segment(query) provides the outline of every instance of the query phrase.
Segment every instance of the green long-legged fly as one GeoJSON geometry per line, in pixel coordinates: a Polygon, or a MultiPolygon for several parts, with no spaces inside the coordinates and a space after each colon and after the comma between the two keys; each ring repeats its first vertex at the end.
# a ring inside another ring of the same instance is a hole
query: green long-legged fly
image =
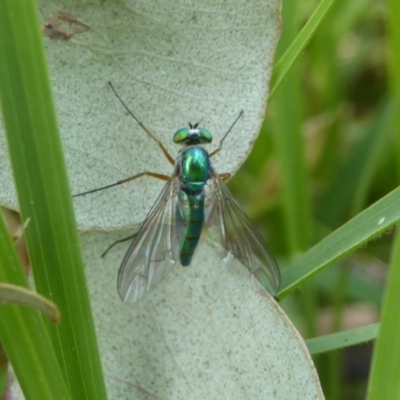
{"type": "Polygon", "coordinates": [[[119,294],[124,301],[136,302],[163,280],[171,270],[178,260],[182,266],[189,266],[203,230],[207,231],[208,237],[223,260],[232,256],[240,261],[250,272],[273,295],[278,291],[280,283],[280,274],[278,266],[266,243],[251,222],[241,207],[233,197],[224,182],[231,174],[217,174],[209,159],[220,152],[225,139],[243,113],[241,112],[222,138],[217,148],[209,153],[200,145],[212,143],[212,133],[196,124],[189,124],[189,128],[178,129],[173,136],[173,142],[182,145],[176,160],[171,156],[161,142],[129,109],[109,81],[109,85],[122,105],[149,137],[155,141],[167,159],[174,167],[170,176],[153,172],[146,171],[106,186],[75,195],[79,196],[110,188],[146,176],[161,179],[166,183],[139,230],[132,238],[132,242],[120,266],[117,283],[119,294]]]}

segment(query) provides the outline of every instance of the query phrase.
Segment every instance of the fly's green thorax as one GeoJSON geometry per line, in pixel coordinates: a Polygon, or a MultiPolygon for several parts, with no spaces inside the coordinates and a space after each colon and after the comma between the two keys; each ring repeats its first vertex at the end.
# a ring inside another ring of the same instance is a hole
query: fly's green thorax
{"type": "Polygon", "coordinates": [[[180,165],[180,172],[179,176],[183,189],[190,193],[195,193],[202,190],[206,182],[210,177],[211,169],[208,152],[201,147],[197,146],[190,146],[182,150],[178,161],[180,165]]]}

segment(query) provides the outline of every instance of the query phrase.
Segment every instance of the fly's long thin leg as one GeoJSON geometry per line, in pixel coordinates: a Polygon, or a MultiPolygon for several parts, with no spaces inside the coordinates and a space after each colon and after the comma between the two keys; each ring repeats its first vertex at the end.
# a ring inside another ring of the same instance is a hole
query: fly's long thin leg
{"type": "Polygon", "coordinates": [[[137,233],[134,234],[129,236],[118,240],[111,244],[101,255],[102,258],[105,257],[105,256],[109,251],[110,250],[116,245],[132,239],[136,236],[137,233]]]}
{"type": "Polygon", "coordinates": [[[143,176],[148,176],[156,178],[165,181],[167,181],[171,179],[171,177],[163,174],[160,174],[152,172],[145,171],[145,172],[140,173],[130,177],[102,187],[94,189],[84,192],[73,195],[73,197],[76,197],[81,196],[99,191],[106,189],[125,183],[139,178],[143,176]]]}
{"type": "Polygon", "coordinates": [[[121,98],[113,86],[111,82],[107,82],[115,95],[127,111],[139,125],[147,134],[151,139],[155,141],[163,153],[170,163],[170,164],[175,165],[175,161],[173,157],[169,154],[167,150],[159,139],[140,121],[132,112],[127,106],[121,98]]]}
{"type": "Polygon", "coordinates": [[[244,112],[242,109],[239,114],[235,120],[226,133],[221,140],[217,148],[211,152],[209,156],[212,157],[218,153],[219,153],[222,148],[223,143],[227,136],[230,132],[241,116],[242,116],[244,112]]]}

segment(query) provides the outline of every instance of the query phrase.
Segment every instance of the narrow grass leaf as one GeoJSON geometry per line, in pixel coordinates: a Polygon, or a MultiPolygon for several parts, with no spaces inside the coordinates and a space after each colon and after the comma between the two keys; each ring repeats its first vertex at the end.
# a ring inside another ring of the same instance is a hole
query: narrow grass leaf
{"type": "MultiPolygon", "coordinates": [[[[285,235],[289,254],[295,254],[303,251],[309,247],[311,235],[311,204],[308,189],[308,183],[304,157],[304,149],[301,124],[303,111],[300,86],[301,86],[297,65],[288,75],[277,96],[273,101],[274,111],[272,121],[274,140],[279,160],[279,167],[281,175],[282,189],[283,212],[285,224],[285,235]],[[286,99],[291,99],[290,103],[286,99]]],[[[291,0],[283,4],[282,13],[284,28],[278,48],[278,54],[282,52],[296,36],[297,31],[296,24],[296,14],[297,0],[291,0]]]]}
{"type": "Polygon", "coordinates": [[[400,300],[400,235],[397,231],[391,262],[381,317],[381,322],[380,333],[375,346],[369,383],[367,400],[384,399],[398,399],[400,396],[400,382],[399,378],[400,362],[400,321],[398,307],[400,300]]]}
{"type": "Polygon", "coordinates": [[[0,303],[17,304],[22,305],[38,309],[55,323],[59,323],[60,319],[60,313],[57,305],[35,292],[24,287],[16,285],[0,282],[0,303]]]}
{"type": "MultiPolygon", "coordinates": [[[[26,399],[39,399],[43,400],[64,399],[70,398],[62,373],[43,319],[39,311],[16,305],[0,304],[0,340],[12,365],[26,399]]],[[[19,260],[15,249],[7,230],[2,214],[0,214],[0,282],[8,282],[26,289],[28,285],[23,268],[19,260]]]]}
{"type": "MultiPolygon", "coordinates": [[[[368,388],[367,400],[382,399],[396,399],[400,398],[400,382],[398,378],[398,372],[400,368],[400,360],[399,356],[400,348],[400,321],[398,313],[398,306],[400,299],[400,233],[397,231],[393,247],[391,263],[387,280],[386,291],[381,314],[381,330],[375,346],[368,388]]],[[[386,52],[389,56],[389,79],[391,94],[396,98],[400,93],[400,73],[398,68],[400,60],[400,28],[398,22],[398,18],[400,11],[400,3],[396,0],[388,0],[388,27],[387,25],[389,47],[386,52]]],[[[399,162],[400,148],[400,115],[398,111],[393,125],[394,132],[396,132],[397,156],[397,171],[399,177],[400,166],[399,162]]]]}
{"type": "Polygon", "coordinates": [[[38,292],[58,304],[63,320],[57,327],[47,321],[47,327],[73,399],[105,399],[106,394],[81,256],[71,198],[47,71],[36,5],[33,0],[5,0],[0,3],[0,40],[2,59],[0,66],[0,91],[10,156],[23,220],[31,219],[25,233],[30,259],[38,292]]]}
{"type": "Polygon", "coordinates": [[[365,343],[375,339],[379,333],[379,323],[369,325],[336,333],[314,338],[306,340],[306,344],[311,354],[314,355],[327,352],[365,343]]]}
{"type": "Polygon", "coordinates": [[[312,248],[301,257],[289,268],[283,271],[281,290],[277,295],[278,299],[283,297],[310,279],[316,274],[329,266],[342,259],[358,248],[362,246],[388,229],[400,219],[400,188],[396,188],[382,199],[375,203],[324,239],[312,248]]]}
{"type": "Polygon", "coordinates": [[[271,79],[271,89],[269,97],[271,99],[285,78],[288,72],[308,44],[330,9],[334,2],[334,0],[322,0],[306,24],[286,51],[275,65],[271,79]]]}

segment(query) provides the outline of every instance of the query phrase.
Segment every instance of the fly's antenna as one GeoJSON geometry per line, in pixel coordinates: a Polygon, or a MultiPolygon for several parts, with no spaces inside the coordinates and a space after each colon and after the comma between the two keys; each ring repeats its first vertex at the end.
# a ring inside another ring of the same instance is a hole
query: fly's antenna
{"type": "Polygon", "coordinates": [[[244,112],[242,109],[239,114],[234,121],[225,134],[221,140],[218,146],[215,150],[210,153],[210,157],[211,157],[218,153],[222,148],[223,143],[226,138],[233,128],[244,112]]]}
{"type": "Polygon", "coordinates": [[[190,129],[197,129],[202,120],[201,118],[197,123],[193,124],[190,122],[188,124],[190,129]]]}
{"type": "Polygon", "coordinates": [[[114,93],[115,95],[122,105],[126,110],[138,124],[147,134],[151,139],[155,141],[166,157],[171,164],[173,165],[175,164],[175,160],[173,158],[168,152],[160,140],[141,122],[133,113],[124,102],[115,89],[110,81],[109,80],[108,84],[114,93]]]}

